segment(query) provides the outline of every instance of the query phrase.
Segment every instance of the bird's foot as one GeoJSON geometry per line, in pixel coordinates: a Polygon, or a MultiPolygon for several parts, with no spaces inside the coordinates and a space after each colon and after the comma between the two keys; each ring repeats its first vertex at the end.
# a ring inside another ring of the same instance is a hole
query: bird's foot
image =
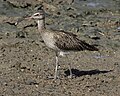
{"type": "Polygon", "coordinates": [[[54,76],[54,80],[59,79],[59,76],[54,76]]]}
{"type": "Polygon", "coordinates": [[[73,74],[71,75],[69,75],[68,78],[73,79],[73,74]]]}
{"type": "Polygon", "coordinates": [[[53,79],[54,80],[59,79],[59,76],[48,76],[47,79],[53,79]]]}
{"type": "Polygon", "coordinates": [[[52,76],[48,76],[47,79],[54,79],[54,77],[52,76]]]}

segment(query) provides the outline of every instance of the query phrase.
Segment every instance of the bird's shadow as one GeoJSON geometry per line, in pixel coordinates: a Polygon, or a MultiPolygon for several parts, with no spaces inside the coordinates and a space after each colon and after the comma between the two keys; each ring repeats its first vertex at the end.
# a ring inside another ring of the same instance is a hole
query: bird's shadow
{"type": "MultiPolygon", "coordinates": [[[[93,70],[85,71],[80,71],[77,69],[71,69],[72,73],[75,77],[79,77],[85,75],[89,75],[102,74],[107,73],[112,71],[114,70],[108,70],[110,71],[105,70],[101,71],[97,69],[93,70]]],[[[68,70],[64,72],[65,74],[65,76],[69,76],[70,75],[70,71],[68,70]]]]}

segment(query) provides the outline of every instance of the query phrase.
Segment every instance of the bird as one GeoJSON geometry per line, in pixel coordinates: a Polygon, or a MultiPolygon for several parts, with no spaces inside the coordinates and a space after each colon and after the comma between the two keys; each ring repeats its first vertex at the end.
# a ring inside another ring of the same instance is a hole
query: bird
{"type": "MultiPolygon", "coordinates": [[[[56,63],[55,71],[53,79],[56,80],[58,77],[58,73],[59,59],[58,61],[59,56],[63,56],[67,54],[69,54],[70,51],[82,51],[86,50],[93,51],[98,51],[98,48],[85,42],[85,41],[79,39],[77,35],[73,33],[69,32],[61,31],[62,30],[57,30],[47,29],[45,26],[45,12],[42,8],[41,10],[37,10],[39,11],[35,13],[30,16],[27,17],[27,19],[32,19],[36,21],[38,25],[38,31],[40,34],[46,46],[50,48],[55,51],[56,56],[55,57],[55,65],[56,63]]],[[[69,64],[69,68],[70,76],[68,77],[72,78],[73,74],[72,75],[71,64],[69,64]]]]}

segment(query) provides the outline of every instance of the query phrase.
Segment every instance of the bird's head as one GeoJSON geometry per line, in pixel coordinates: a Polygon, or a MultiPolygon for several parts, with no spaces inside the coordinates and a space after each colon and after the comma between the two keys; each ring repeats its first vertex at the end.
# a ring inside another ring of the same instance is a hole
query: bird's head
{"type": "Polygon", "coordinates": [[[18,21],[14,24],[16,25],[20,22],[26,19],[28,20],[33,19],[36,21],[45,19],[45,14],[44,10],[39,10],[39,11],[30,16],[25,16],[22,18],[18,19],[18,21]]]}
{"type": "Polygon", "coordinates": [[[43,20],[45,17],[45,12],[43,10],[39,10],[38,12],[33,14],[33,15],[29,17],[30,19],[39,20],[43,20]]]}

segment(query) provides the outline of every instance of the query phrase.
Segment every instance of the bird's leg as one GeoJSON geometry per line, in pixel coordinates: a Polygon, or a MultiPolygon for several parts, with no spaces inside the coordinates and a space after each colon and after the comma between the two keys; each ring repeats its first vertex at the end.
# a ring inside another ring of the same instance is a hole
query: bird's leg
{"type": "Polygon", "coordinates": [[[57,74],[58,76],[57,72],[58,68],[58,53],[56,51],[56,63],[55,61],[56,65],[55,70],[54,80],[57,79],[57,74]]]}
{"type": "Polygon", "coordinates": [[[71,65],[72,64],[68,63],[68,67],[69,67],[70,74],[69,78],[72,78],[72,74],[71,65]]]}
{"type": "MultiPolygon", "coordinates": [[[[73,74],[72,73],[71,67],[71,63],[67,63],[68,65],[68,66],[70,73],[69,78],[72,78],[73,74]]],[[[66,57],[68,58],[67,54],[66,57]]]]}

